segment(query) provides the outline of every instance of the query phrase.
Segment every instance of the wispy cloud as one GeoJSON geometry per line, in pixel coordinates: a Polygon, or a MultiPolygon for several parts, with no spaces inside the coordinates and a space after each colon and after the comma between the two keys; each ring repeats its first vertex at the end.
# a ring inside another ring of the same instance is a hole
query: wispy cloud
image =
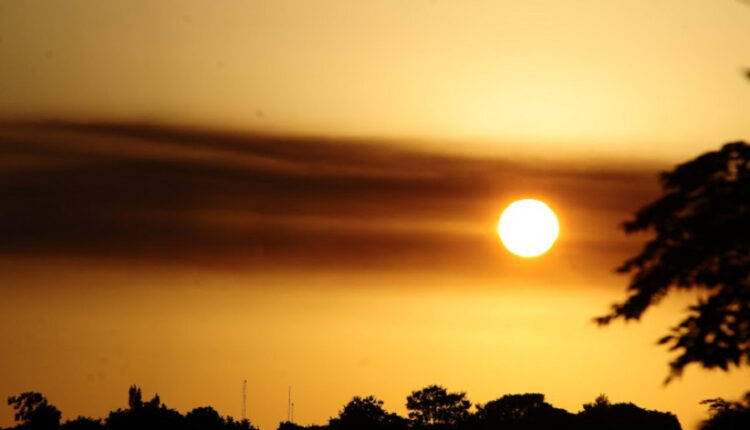
{"type": "Polygon", "coordinates": [[[384,266],[476,263],[491,259],[490,248],[497,245],[490,226],[507,199],[529,195],[548,196],[571,212],[591,213],[591,226],[627,215],[654,192],[653,172],[524,162],[421,153],[373,142],[255,136],[140,125],[86,124],[48,124],[4,125],[0,132],[0,254],[7,256],[108,258],[162,262],[230,262],[264,267],[284,264],[336,266],[384,266]]]}

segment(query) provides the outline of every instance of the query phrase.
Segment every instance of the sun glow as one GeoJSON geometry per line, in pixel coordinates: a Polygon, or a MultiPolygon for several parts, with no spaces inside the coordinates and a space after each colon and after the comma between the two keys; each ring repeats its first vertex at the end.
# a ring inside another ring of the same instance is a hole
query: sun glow
{"type": "Polygon", "coordinates": [[[513,254],[523,257],[535,257],[543,254],[548,251],[557,239],[559,232],[559,224],[554,212],[542,201],[531,199],[523,199],[511,203],[503,212],[498,222],[497,230],[500,238],[505,247],[513,254]]]}

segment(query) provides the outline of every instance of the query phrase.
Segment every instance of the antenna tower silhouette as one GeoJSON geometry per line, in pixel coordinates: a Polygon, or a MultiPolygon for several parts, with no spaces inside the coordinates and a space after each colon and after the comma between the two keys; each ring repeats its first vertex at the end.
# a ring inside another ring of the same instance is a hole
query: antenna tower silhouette
{"type": "Polygon", "coordinates": [[[246,397],[247,379],[243,380],[242,399],[242,420],[244,421],[246,418],[246,402],[247,398],[246,397]]]}
{"type": "Polygon", "coordinates": [[[289,386],[288,391],[288,403],[287,418],[287,422],[292,422],[292,411],[291,392],[291,386],[289,386]]]}

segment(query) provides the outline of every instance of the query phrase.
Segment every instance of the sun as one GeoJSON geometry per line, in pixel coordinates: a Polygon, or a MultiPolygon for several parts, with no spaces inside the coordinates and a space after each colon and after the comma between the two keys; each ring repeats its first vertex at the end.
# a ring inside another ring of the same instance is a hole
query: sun
{"type": "Polygon", "coordinates": [[[559,232],[559,225],[556,215],[544,202],[533,199],[523,199],[511,203],[503,212],[498,222],[497,229],[500,238],[505,247],[513,254],[523,257],[535,257],[543,254],[548,251],[557,239],[559,232]]]}

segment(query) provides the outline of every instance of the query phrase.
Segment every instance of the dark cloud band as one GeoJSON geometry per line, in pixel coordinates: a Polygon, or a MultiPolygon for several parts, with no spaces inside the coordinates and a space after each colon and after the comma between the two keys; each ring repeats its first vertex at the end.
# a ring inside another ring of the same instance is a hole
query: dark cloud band
{"type": "Polygon", "coordinates": [[[522,194],[550,195],[573,209],[628,214],[654,190],[654,176],[652,172],[597,169],[548,164],[543,167],[503,160],[420,153],[376,143],[242,135],[140,125],[84,124],[49,124],[3,125],[0,136],[0,255],[11,255],[138,259],[153,261],[232,261],[252,265],[344,265],[459,264],[491,258],[488,249],[496,238],[481,231],[507,198],[522,194]]]}

